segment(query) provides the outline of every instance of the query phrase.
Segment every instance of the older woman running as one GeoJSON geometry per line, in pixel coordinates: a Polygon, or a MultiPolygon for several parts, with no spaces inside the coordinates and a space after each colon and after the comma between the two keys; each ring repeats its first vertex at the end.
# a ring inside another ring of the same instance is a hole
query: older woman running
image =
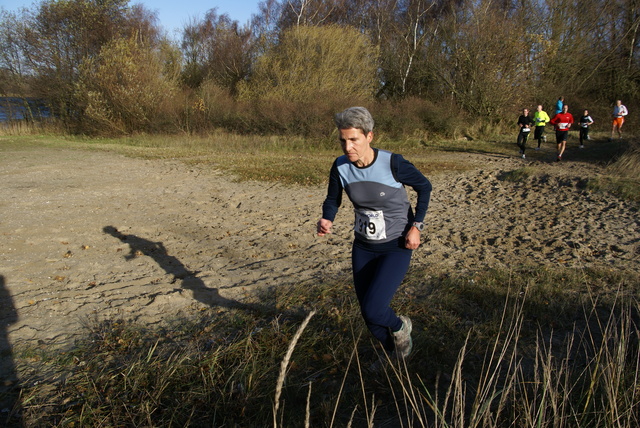
{"type": "Polygon", "coordinates": [[[336,115],[334,121],[337,127],[343,155],[335,160],[330,171],[327,195],[322,207],[322,217],[317,224],[317,235],[322,236],[331,233],[332,225],[341,203],[343,189],[354,206],[355,217],[354,228],[355,238],[352,247],[352,263],[354,287],[364,321],[371,332],[380,342],[386,351],[401,358],[407,357],[412,349],[412,321],[405,315],[398,316],[390,306],[392,299],[408,270],[412,253],[420,244],[420,234],[424,227],[423,221],[428,208],[432,187],[430,181],[412,164],[399,155],[372,147],[374,121],[369,111],[362,107],[351,107],[336,115]],[[404,185],[412,187],[417,193],[416,211],[412,210],[404,185]]]}

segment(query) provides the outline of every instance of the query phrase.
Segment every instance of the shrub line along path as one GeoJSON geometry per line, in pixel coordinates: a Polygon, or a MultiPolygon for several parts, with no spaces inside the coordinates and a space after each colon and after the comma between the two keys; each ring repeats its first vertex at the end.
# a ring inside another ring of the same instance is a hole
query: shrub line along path
{"type": "MultiPolygon", "coordinates": [[[[0,152],[0,204],[2,209],[0,267],[6,295],[0,317],[11,344],[66,346],[87,333],[84,328],[90,320],[125,319],[154,326],[176,315],[189,315],[210,307],[221,308],[254,304],[252,297],[260,288],[284,286],[328,275],[349,275],[351,207],[343,205],[332,237],[318,238],[314,233],[326,187],[302,187],[260,182],[237,182],[216,170],[191,167],[177,161],[141,160],[105,152],[34,147],[0,152]]],[[[599,174],[601,167],[575,162],[557,164],[492,155],[461,153],[434,153],[455,162],[468,164],[468,171],[430,174],[434,189],[423,245],[414,255],[414,266],[427,265],[461,274],[489,268],[528,264],[576,267],[596,266],[640,272],[640,223],[637,206],[607,194],[587,191],[584,179],[599,174]],[[503,180],[505,173],[525,166],[530,165],[537,173],[518,182],[503,180]]]]}

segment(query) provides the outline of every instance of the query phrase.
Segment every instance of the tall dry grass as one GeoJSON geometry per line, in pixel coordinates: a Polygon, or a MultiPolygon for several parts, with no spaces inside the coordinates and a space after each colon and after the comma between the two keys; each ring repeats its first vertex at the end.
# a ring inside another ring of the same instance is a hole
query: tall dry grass
{"type": "Polygon", "coordinates": [[[629,148],[625,153],[610,166],[611,173],[621,177],[625,177],[632,180],[640,181],[640,146],[636,143],[629,148]]]}
{"type": "Polygon", "coordinates": [[[638,356],[638,336],[640,332],[637,326],[637,302],[620,302],[622,306],[616,315],[612,314],[605,320],[600,320],[592,309],[585,308],[585,318],[577,322],[573,331],[548,334],[537,332],[533,358],[527,356],[521,343],[522,328],[525,321],[522,309],[527,297],[512,301],[514,317],[503,320],[500,336],[496,336],[493,345],[488,347],[477,383],[472,388],[464,372],[466,345],[461,350],[443,400],[434,397],[425,387],[421,396],[428,404],[435,417],[433,423],[413,426],[480,427],[632,427],[640,424],[640,391],[636,388],[640,367],[638,356]]]}
{"type": "Polygon", "coordinates": [[[16,121],[0,122],[0,136],[6,137],[13,136],[30,136],[46,134],[61,135],[65,133],[65,131],[62,125],[59,121],[51,120],[29,121],[20,120],[16,121]]]}
{"type": "Polygon", "coordinates": [[[637,140],[632,140],[628,144],[624,144],[622,150],[618,153],[606,158],[611,160],[603,175],[591,179],[589,184],[591,188],[610,192],[624,199],[640,202],[640,146],[637,140]]]}
{"type": "Polygon", "coordinates": [[[192,319],[176,319],[156,329],[118,321],[97,322],[76,348],[55,354],[40,350],[16,350],[17,359],[41,364],[30,373],[23,366],[22,407],[24,421],[29,426],[342,426],[463,427],[638,427],[640,392],[637,387],[639,373],[637,278],[605,271],[551,272],[540,268],[476,273],[473,283],[468,276],[453,277],[443,272],[413,270],[396,305],[414,319],[415,352],[407,361],[389,361],[376,371],[369,369],[381,356],[361,323],[348,278],[338,274],[334,279],[273,290],[257,297],[265,311],[230,310],[222,313],[214,307],[192,319]],[[410,284],[428,280],[428,295],[415,295],[410,284]]]}

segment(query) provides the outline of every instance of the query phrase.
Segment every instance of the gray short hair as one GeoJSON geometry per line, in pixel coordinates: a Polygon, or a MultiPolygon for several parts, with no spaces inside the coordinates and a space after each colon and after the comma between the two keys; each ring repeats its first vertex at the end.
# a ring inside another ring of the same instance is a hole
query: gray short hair
{"type": "Polygon", "coordinates": [[[368,110],[363,107],[350,107],[341,112],[336,114],[334,118],[334,123],[338,129],[348,129],[353,128],[362,130],[365,135],[366,135],[373,131],[374,125],[374,119],[368,110]]]}

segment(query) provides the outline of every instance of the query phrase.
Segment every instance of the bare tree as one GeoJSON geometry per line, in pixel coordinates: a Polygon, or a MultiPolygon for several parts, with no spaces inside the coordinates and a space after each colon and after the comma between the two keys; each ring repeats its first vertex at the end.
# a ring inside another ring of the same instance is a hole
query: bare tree
{"type": "Polygon", "coordinates": [[[530,42],[522,35],[520,19],[510,10],[505,10],[497,3],[487,0],[468,7],[467,13],[452,14],[446,24],[442,26],[438,43],[445,48],[440,56],[431,61],[431,67],[444,85],[443,90],[451,94],[465,110],[482,117],[497,117],[503,109],[523,102],[523,96],[531,85],[532,66],[530,52],[530,42]]]}
{"type": "Polygon", "coordinates": [[[18,14],[0,10],[0,94],[6,95],[13,94],[25,95],[25,80],[28,75],[26,61],[20,48],[22,42],[21,37],[21,23],[22,19],[18,14]]]}
{"type": "Polygon", "coordinates": [[[186,26],[183,33],[182,46],[185,59],[184,81],[192,88],[198,87],[204,80],[211,80],[221,87],[226,88],[231,92],[235,92],[235,85],[247,76],[250,69],[253,38],[249,27],[240,27],[237,21],[232,21],[227,14],[218,15],[215,9],[210,9],[202,21],[195,21],[186,26]]]}
{"type": "Polygon", "coordinates": [[[400,62],[403,66],[404,71],[401,76],[401,94],[406,94],[407,90],[407,81],[412,70],[415,60],[420,53],[423,44],[428,37],[429,32],[424,23],[429,11],[436,3],[431,0],[415,0],[407,2],[405,15],[403,22],[402,41],[403,39],[403,54],[400,62]]]}

